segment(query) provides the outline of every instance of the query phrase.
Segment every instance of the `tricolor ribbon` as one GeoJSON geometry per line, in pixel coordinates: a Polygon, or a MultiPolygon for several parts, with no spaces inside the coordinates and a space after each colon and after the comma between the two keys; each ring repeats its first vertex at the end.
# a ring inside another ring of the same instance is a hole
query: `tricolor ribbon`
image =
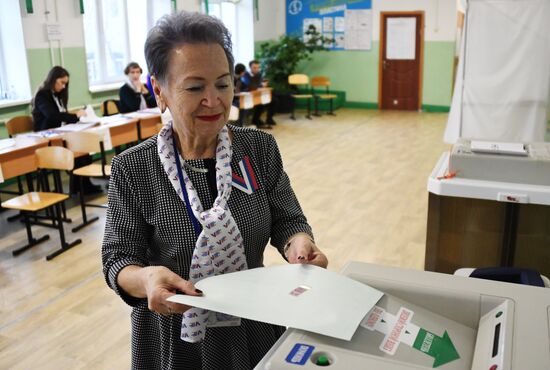
{"type": "Polygon", "coordinates": [[[259,187],[257,182],[256,177],[251,164],[248,156],[245,156],[239,163],[239,167],[244,177],[239,176],[233,172],[232,175],[232,186],[248,194],[254,193],[259,187]]]}

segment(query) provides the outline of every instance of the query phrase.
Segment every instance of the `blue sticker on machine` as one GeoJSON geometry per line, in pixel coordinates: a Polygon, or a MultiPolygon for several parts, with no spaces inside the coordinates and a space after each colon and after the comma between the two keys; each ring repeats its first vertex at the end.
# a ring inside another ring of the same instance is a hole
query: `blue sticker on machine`
{"type": "Polygon", "coordinates": [[[286,358],[286,362],[297,365],[304,365],[307,361],[311,355],[315,347],[310,345],[298,343],[294,345],[294,346],[286,358]]]}

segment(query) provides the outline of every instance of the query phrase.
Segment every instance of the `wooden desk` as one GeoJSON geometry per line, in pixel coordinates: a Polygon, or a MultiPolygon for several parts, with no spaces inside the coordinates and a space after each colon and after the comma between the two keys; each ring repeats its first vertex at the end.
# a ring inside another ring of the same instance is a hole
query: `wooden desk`
{"type": "Polygon", "coordinates": [[[120,120],[114,120],[96,127],[91,128],[90,131],[102,132],[107,134],[106,130],[108,130],[109,138],[105,138],[105,149],[108,150],[121,145],[137,142],[139,138],[138,135],[138,124],[139,120],[134,118],[128,118],[120,115],[120,120]]]}
{"type": "Polygon", "coordinates": [[[243,110],[251,109],[255,106],[269,104],[272,99],[272,88],[261,88],[248,92],[241,92],[234,95],[239,97],[239,108],[243,110]]]}
{"type": "Polygon", "coordinates": [[[134,119],[138,119],[138,124],[137,128],[139,141],[144,140],[158,133],[157,125],[162,123],[161,115],[160,113],[156,113],[154,109],[150,109],[146,111],[142,111],[127,113],[123,115],[126,117],[130,117],[134,119]]]}
{"type": "MultiPolygon", "coordinates": [[[[97,126],[92,127],[86,130],[105,136],[104,137],[105,150],[109,150],[114,147],[139,141],[138,140],[138,131],[137,127],[139,119],[131,118],[119,115],[102,118],[102,124],[97,126]]],[[[18,135],[18,137],[35,138],[42,138],[48,141],[53,146],[59,146],[63,145],[63,137],[65,133],[62,128],[57,128],[33,133],[29,133],[18,135]]]]}
{"type": "MultiPolygon", "coordinates": [[[[37,169],[35,155],[35,150],[39,148],[48,146],[48,139],[22,136],[15,138],[15,145],[0,148],[0,183],[8,179],[33,172],[37,169]]],[[[11,139],[6,139],[1,141],[5,143],[11,139]]]]}

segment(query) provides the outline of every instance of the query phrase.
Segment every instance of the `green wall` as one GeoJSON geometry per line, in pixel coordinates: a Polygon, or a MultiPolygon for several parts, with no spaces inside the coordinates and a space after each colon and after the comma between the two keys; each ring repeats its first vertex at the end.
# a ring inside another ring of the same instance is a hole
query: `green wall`
{"type": "MultiPolygon", "coordinates": [[[[378,73],[379,41],[374,41],[370,51],[325,51],[315,53],[311,61],[305,61],[299,65],[297,72],[303,72],[311,76],[316,75],[325,75],[330,77],[332,82],[332,89],[346,92],[346,99],[348,103],[354,103],[358,106],[376,106],[378,99],[378,73]]],[[[450,107],[452,92],[452,82],[454,51],[455,47],[454,41],[443,42],[435,41],[425,41],[424,46],[424,60],[422,105],[428,110],[446,110],[450,107]]],[[[259,45],[263,42],[255,42],[256,54],[259,50],[259,45]]]]}
{"type": "MultiPolygon", "coordinates": [[[[85,53],[84,47],[68,47],[63,49],[64,67],[70,72],[70,84],[69,107],[75,107],[99,103],[107,99],[118,97],[118,91],[111,91],[91,94],[88,89],[88,83],[85,53]]],[[[39,49],[27,49],[27,60],[29,69],[31,88],[33,94],[44,79],[52,66],[50,55],[50,50],[47,48],[39,49]]],[[[4,121],[13,116],[30,114],[30,105],[26,104],[7,108],[0,108],[0,121],[4,121]]],[[[54,61],[55,65],[60,65],[60,50],[54,47],[54,61]]],[[[0,124],[0,138],[7,137],[4,124],[0,124]]]]}

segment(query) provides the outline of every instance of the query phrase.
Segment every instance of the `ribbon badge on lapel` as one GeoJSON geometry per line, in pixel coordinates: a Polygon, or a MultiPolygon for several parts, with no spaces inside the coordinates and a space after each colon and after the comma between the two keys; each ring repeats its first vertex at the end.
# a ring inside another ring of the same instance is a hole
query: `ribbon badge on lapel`
{"type": "Polygon", "coordinates": [[[232,175],[232,186],[248,194],[251,194],[256,191],[259,187],[256,178],[255,174],[251,165],[249,157],[245,156],[239,163],[239,167],[243,176],[242,178],[233,172],[232,175]]]}

